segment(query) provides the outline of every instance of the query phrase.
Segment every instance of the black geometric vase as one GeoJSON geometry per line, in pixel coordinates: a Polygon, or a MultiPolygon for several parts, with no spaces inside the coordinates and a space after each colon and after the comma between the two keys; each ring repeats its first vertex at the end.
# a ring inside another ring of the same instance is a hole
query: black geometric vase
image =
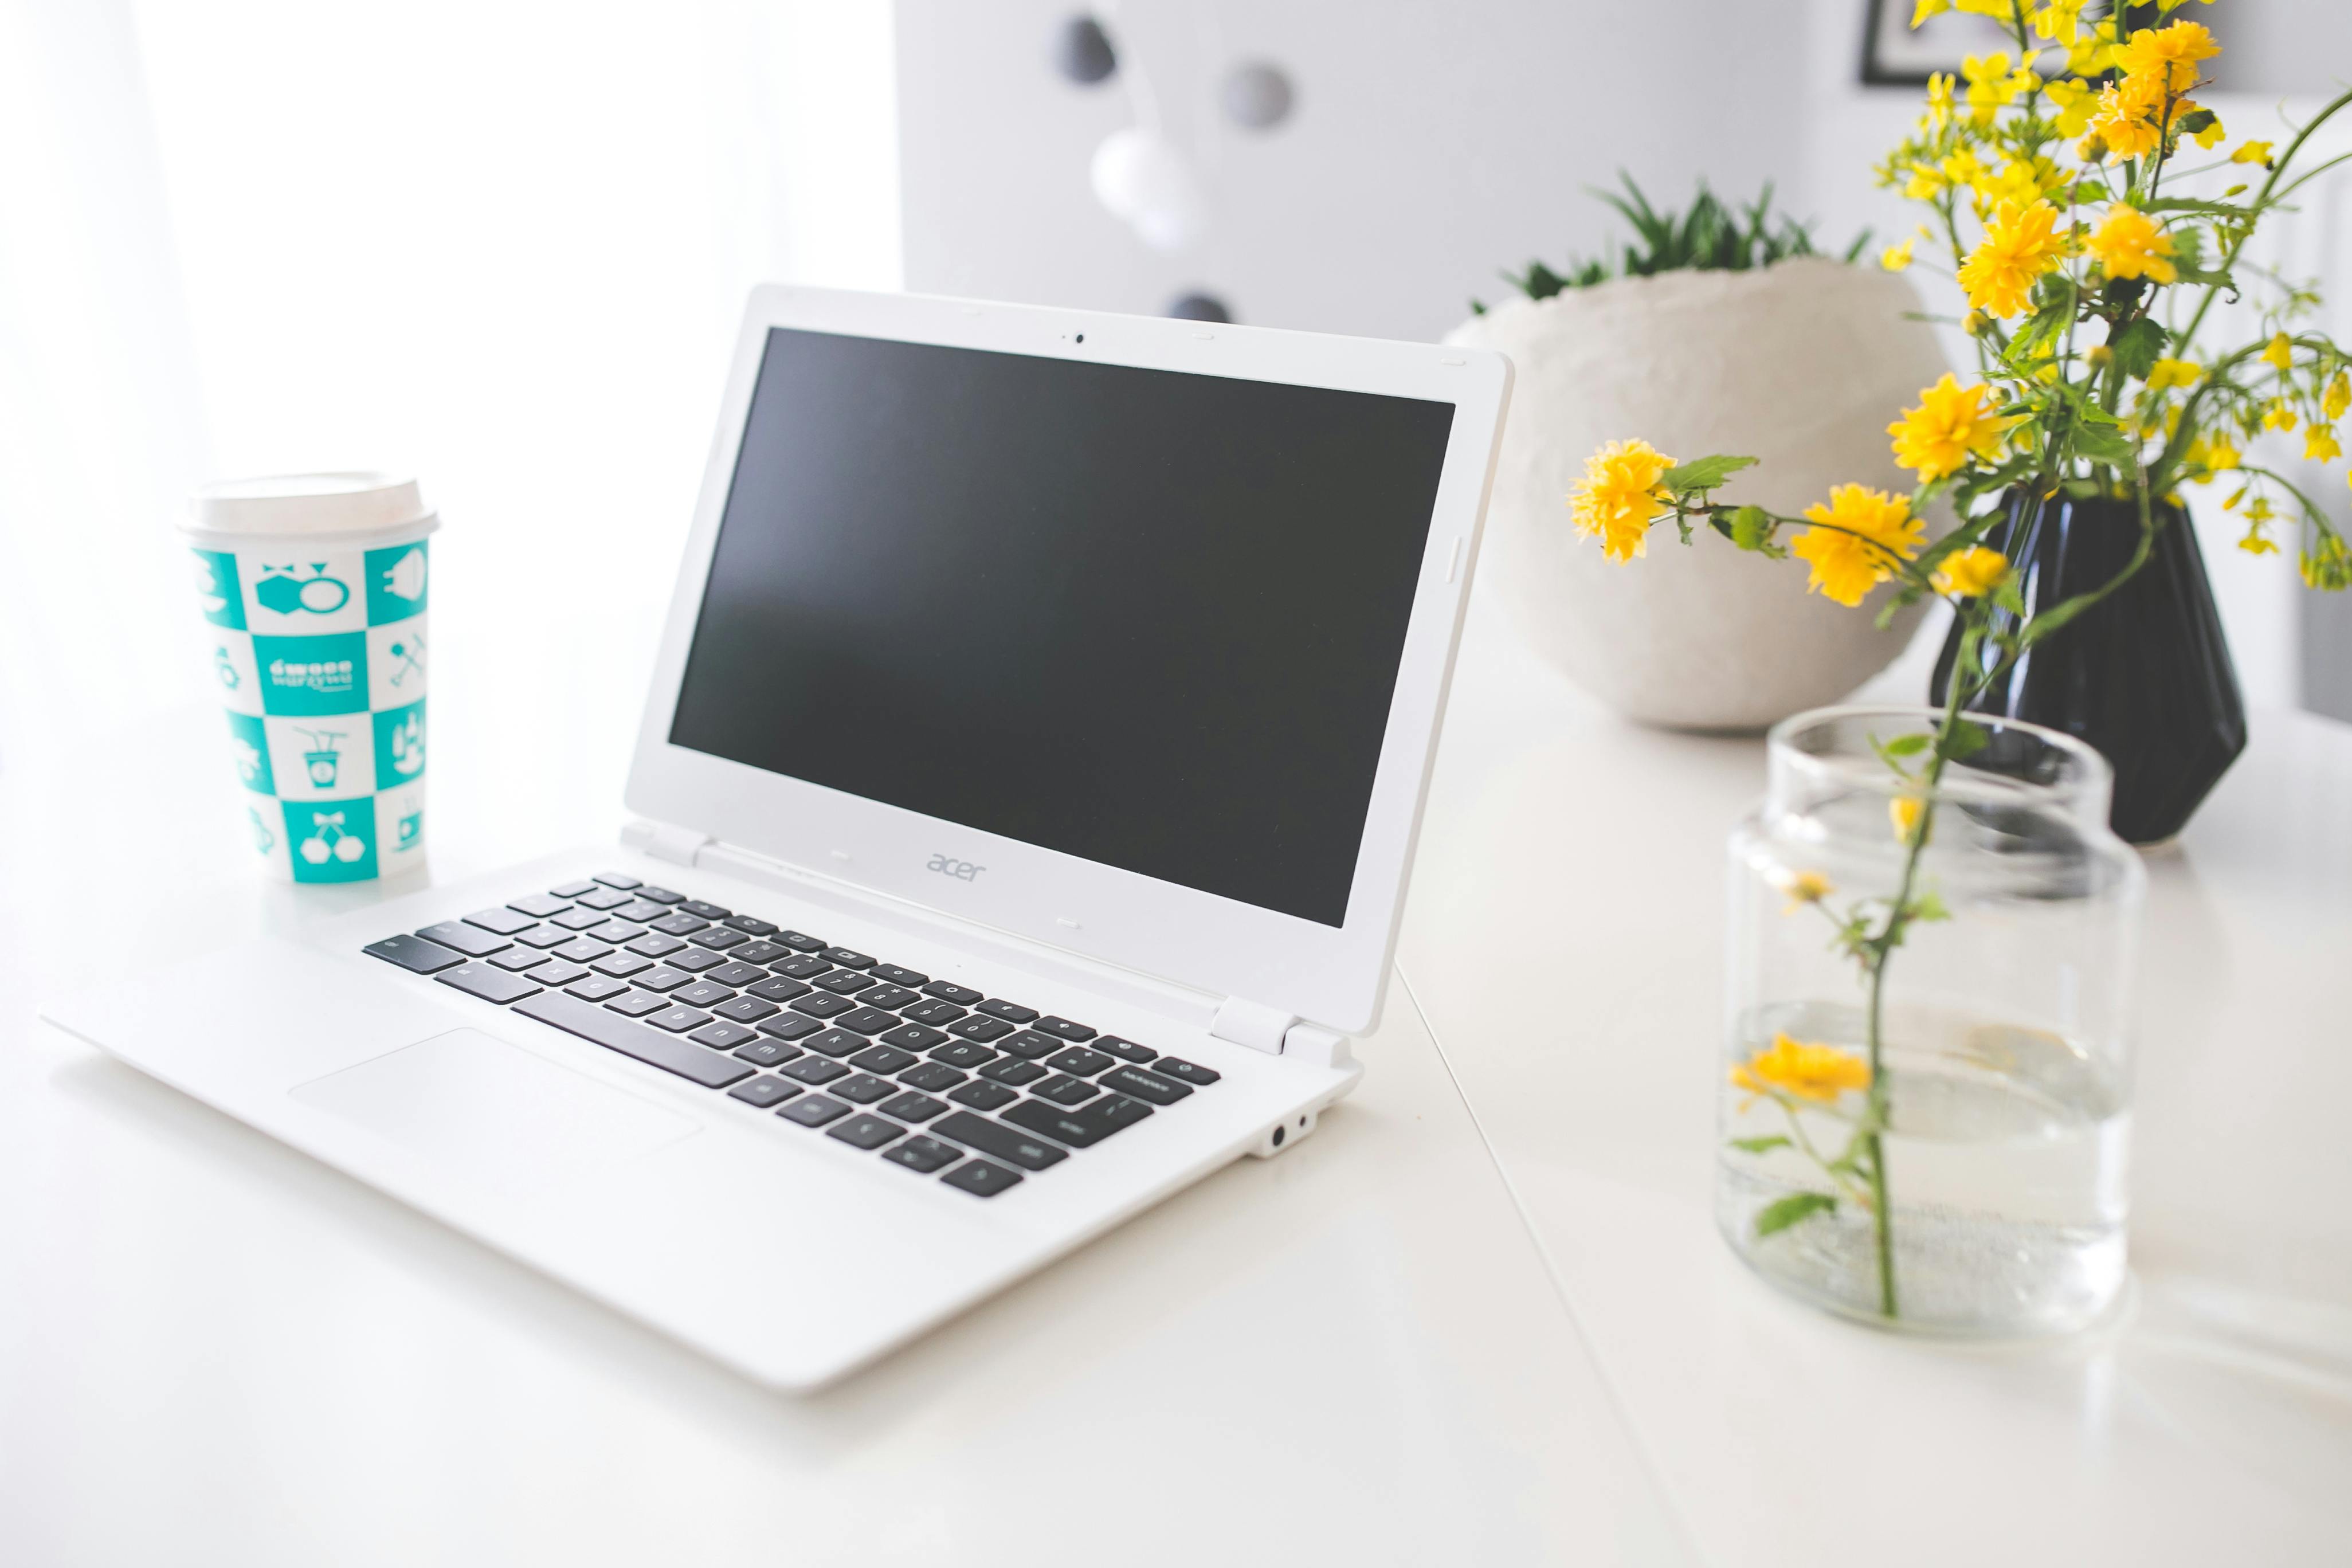
{"type": "MultiPolygon", "coordinates": [[[[1969,710],[2017,718],[2070,733],[2094,746],[2110,761],[2116,774],[2111,822],[2118,836],[2134,844],[2154,844],[2177,835],[2246,744],[2244,706],[2193,527],[2179,507],[2161,507],[2150,557],[2124,586],[2022,656],[2004,676],[1969,704],[1969,710]]],[[[2136,500],[2050,499],[2036,515],[2031,500],[2012,491],[2007,518],[1984,542],[2009,557],[2029,611],[2034,613],[2107,581],[2128,561],[2140,532],[2136,500]]],[[[1939,655],[1931,683],[1930,701],[1943,703],[1958,650],[1957,623],[1939,655]]],[[[1996,626],[2012,626],[2014,617],[1997,611],[1996,626]]],[[[1996,661],[1989,647],[1980,655],[1987,668],[1996,661]]]]}

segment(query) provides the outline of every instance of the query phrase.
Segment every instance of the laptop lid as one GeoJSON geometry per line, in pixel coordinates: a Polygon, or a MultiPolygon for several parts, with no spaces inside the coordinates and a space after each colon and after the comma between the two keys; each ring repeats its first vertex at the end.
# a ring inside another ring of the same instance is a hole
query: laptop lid
{"type": "Polygon", "coordinates": [[[797,868],[1168,980],[1358,1033],[1376,1019],[1510,381],[1509,362],[1489,352],[1049,309],[769,286],[751,296],[649,695],[625,800],[631,810],[797,868]]]}

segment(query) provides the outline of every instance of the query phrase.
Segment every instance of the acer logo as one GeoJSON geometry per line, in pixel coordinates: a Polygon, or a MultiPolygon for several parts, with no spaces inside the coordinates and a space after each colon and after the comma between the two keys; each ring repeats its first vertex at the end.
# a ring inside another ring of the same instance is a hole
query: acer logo
{"type": "Polygon", "coordinates": [[[928,863],[927,870],[969,881],[972,880],[987,868],[967,861],[959,860],[943,854],[935,854],[928,863]]]}

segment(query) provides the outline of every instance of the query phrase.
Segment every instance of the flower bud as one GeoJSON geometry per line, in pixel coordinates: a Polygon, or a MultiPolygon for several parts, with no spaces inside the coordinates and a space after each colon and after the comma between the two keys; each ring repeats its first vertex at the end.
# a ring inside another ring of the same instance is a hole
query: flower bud
{"type": "Polygon", "coordinates": [[[2087,352],[2086,362],[2094,370],[2104,371],[2113,363],[2115,357],[2113,349],[2108,344],[2101,343],[2091,347],[2087,352]]]}
{"type": "Polygon", "coordinates": [[[1964,320],[1963,326],[1965,331],[1972,336],[1981,335],[1990,329],[1993,320],[1981,310],[1971,310],[1964,320]]]}

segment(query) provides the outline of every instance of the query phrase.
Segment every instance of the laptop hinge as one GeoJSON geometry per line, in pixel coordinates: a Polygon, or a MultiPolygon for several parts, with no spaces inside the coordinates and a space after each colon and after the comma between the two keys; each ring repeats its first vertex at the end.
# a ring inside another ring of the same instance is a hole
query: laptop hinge
{"type": "MultiPolygon", "coordinates": [[[[644,837],[637,843],[644,852],[655,858],[688,868],[695,866],[700,850],[716,841],[709,834],[661,823],[643,823],[636,826],[644,837]]],[[[637,837],[633,834],[624,834],[625,839],[637,837]]]]}
{"type": "Polygon", "coordinates": [[[1213,1037],[1269,1054],[1287,1056],[1325,1067],[1344,1067],[1351,1060],[1348,1039],[1336,1032],[1302,1021],[1284,1011],[1230,996],[1219,1008],[1209,1030],[1213,1037]]]}

